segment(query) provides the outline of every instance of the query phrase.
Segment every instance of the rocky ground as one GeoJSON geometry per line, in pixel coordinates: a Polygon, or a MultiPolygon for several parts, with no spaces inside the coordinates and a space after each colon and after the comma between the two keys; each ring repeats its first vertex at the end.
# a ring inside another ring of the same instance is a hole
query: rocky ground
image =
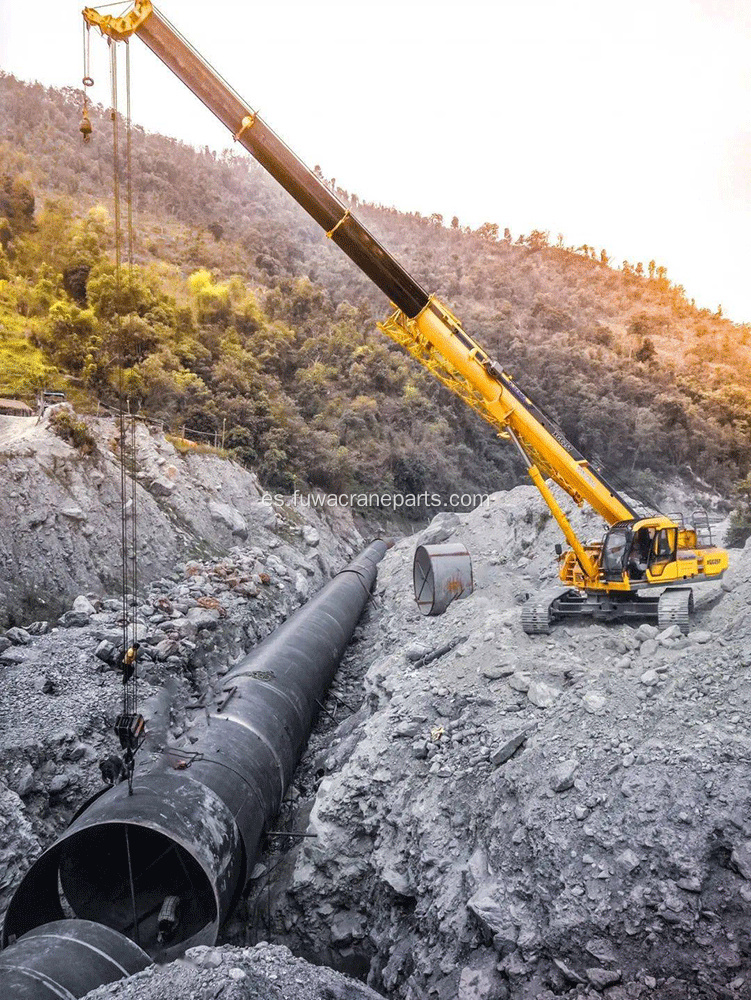
{"type": "MultiPolygon", "coordinates": [[[[699,590],[699,611],[689,638],[646,626],[581,624],[557,627],[551,636],[527,637],[520,629],[520,610],[529,595],[555,584],[554,546],[559,535],[533,489],[522,486],[468,515],[440,515],[420,536],[400,539],[380,566],[378,591],[357,631],[276,827],[291,835],[270,837],[247,900],[242,903],[219,948],[191,951],[184,960],[98,991],[91,996],[356,1000],[378,994],[401,1000],[549,1000],[556,996],[618,1000],[730,1000],[751,997],[751,744],[746,723],[751,689],[751,546],[737,554],[725,582],[699,590]],[[411,563],[417,541],[462,541],[472,553],[476,591],[439,618],[422,618],[412,598],[411,563]],[[419,658],[455,638],[453,650],[423,666],[419,658]],[[345,980],[320,963],[356,978],[345,980]]],[[[91,550],[75,534],[105,515],[91,499],[96,467],[65,451],[75,501],[89,520],[75,521],[57,505],[36,528],[23,520],[40,501],[35,478],[14,449],[3,467],[20,485],[1,501],[38,550],[18,547],[6,528],[0,529],[0,549],[13,581],[12,559],[26,559],[42,577],[44,551],[57,552],[64,564],[50,586],[66,586],[63,618],[40,625],[14,611],[19,625],[0,636],[0,909],[32,859],[54,839],[83,799],[101,785],[97,761],[115,748],[109,730],[119,704],[120,680],[105,660],[120,638],[120,604],[91,571],[105,543],[91,550]]],[[[145,756],[166,743],[190,743],[196,703],[242,653],[310,595],[365,540],[344,514],[334,524],[288,508],[269,510],[255,492],[245,505],[219,476],[252,476],[212,456],[170,457],[156,435],[151,445],[182,484],[155,504],[154,533],[172,531],[173,563],[152,578],[138,611],[143,636],[142,693],[150,735],[145,756]],[[210,533],[211,551],[190,550],[203,529],[210,533]],[[183,507],[165,514],[176,493],[183,507]]],[[[573,518],[584,536],[600,535],[600,523],[577,511],[573,518]]],[[[43,448],[58,449],[42,428],[43,448]]],[[[19,437],[0,448],[21,447],[19,437]]]]}
{"type": "MultiPolygon", "coordinates": [[[[549,638],[524,636],[519,623],[520,603],[551,580],[556,533],[532,488],[495,495],[489,508],[465,516],[443,515],[420,537],[464,541],[473,556],[477,590],[438,619],[423,619],[410,597],[414,537],[400,541],[386,556],[379,575],[379,608],[369,618],[348,669],[364,673],[362,705],[331,737],[328,753],[315,761],[320,784],[309,814],[301,811],[301,828],[314,835],[288,851],[272,878],[271,934],[296,952],[363,975],[379,992],[406,1000],[492,1000],[554,997],[751,997],[751,808],[748,703],[751,698],[751,546],[741,554],[725,583],[705,589],[693,633],[688,639],[647,626],[584,624],[557,628],[549,638]],[[415,658],[460,635],[467,637],[452,652],[424,667],[415,658]]],[[[588,519],[576,514],[585,536],[588,519]]]]}
{"type": "Polygon", "coordinates": [[[208,1000],[379,1000],[379,996],[368,987],[327,968],[313,967],[303,960],[295,959],[286,947],[262,943],[254,948],[192,948],[183,958],[165,967],[152,966],[127,981],[101,988],[88,994],[88,1000],[103,1000],[114,996],[122,1000],[208,1000]]]}

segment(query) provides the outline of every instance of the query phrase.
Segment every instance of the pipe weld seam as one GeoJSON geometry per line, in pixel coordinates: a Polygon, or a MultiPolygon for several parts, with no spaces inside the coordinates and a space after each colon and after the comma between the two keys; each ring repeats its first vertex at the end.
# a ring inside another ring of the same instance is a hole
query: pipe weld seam
{"type": "MultiPolygon", "coordinates": [[[[280,785],[280,801],[283,796],[286,783],[286,779],[282,762],[275,747],[270,743],[266,737],[248,722],[236,716],[223,714],[217,715],[212,714],[210,717],[220,721],[231,722],[244,728],[250,732],[258,738],[270,752],[277,766],[280,785]]],[[[253,787],[252,783],[247,780],[244,776],[240,775],[242,779],[249,787],[253,787]]],[[[218,761],[212,761],[227,767],[229,766],[218,761]]]]}

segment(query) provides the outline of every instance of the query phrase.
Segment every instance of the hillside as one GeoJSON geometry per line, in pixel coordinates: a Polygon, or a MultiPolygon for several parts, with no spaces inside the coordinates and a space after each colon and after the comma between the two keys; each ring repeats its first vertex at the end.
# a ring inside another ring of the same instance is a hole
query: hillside
{"type": "MultiPolygon", "coordinates": [[[[333,491],[481,491],[511,486],[522,477],[515,458],[478,419],[413,365],[374,328],[389,304],[249,157],[198,151],[169,138],[133,130],[133,175],[136,228],[133,285],[117,295],[114,287],[110,125],[96,108],[92,143],[83,147],[77,134],[81,95],[25,84],[7,75],[0,77],[0,363],[3,375],[0,394],[26,395],[66,374],[78,408],[115,400],[119,386],[117,364],[126,330],[124,391],[136,407],[176,429],[186,425],[207,434],[225,431],[225,445],[258,472],[262,484],[287,490],[311,486],[333,491]]],[[[751,329],[697,308],[656,262],[613,264],[602,249],[552,245],[547,233],[514,236],[492,222],[471,232],[459,224],[359,202],[354,193],[338,191],[371,229],[429,289],[439,290],[471,332],[561,424],[565,433],[584,450],[659,497],[660,484],[677,476],[725,491],[747,474],[751,458],[751,329]]]]}

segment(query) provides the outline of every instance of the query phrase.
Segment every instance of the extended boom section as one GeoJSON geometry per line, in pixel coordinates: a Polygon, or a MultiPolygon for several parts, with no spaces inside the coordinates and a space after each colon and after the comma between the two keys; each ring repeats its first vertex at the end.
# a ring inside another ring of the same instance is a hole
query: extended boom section
{"type": "MultiPolygon", "coordinates": [[[[663,622],[678,598],[668,595],[657,612],[658,599],[637,600],[637,591],[647,587],[664,587],[692,580],[718,579],[728,566],[727,553],[711,544],[693,528],[665,518],[653,510],[647,518],[610,484],[603,471],[589,462],[489,354],[463,328],[451,311],[413,279],[315,173],[311,171],[147,0],[137,0],[129,14],[116,19],[86,8],[85,20],[116,41],[136,34],[228,128],[233,136],[274,177],[392,302],[395,311],[379,328],[515,445],[532,481],[539,490],[571,548],[560,557],[559,577],[572,592],[522,616],[527,632],[547,631],[550,622],[566,615],[593,613],[603,617],[641,616],[663,622]],[[602,541],[582,542],[548,484],[549,477],[579,505],[588,504],[611,527],[602,541]]],[[[680,621],[682,630],[691,605],[690,588],[682,587],[680,621]]]]}
{"type": "Polygon", "coordinates": [[[398,310],[381,328],[441,380],[461,396],[504,436],[510,426],[521,439],[536,468],[556,481],[578,503],[588,502],[609,524],[636,516],[629,505],[541,413],[513,382],[510,376],[464,331],[455,316],[434,297],[428,294],[315,174],[286,145],[147,0],[137,0],[129,16],[114,19],[87,7],[83,17],[110,37],[121,39],[135,33],[226,127],[240,144],[282,185],[356,265],[386,294],[398,310]]]}

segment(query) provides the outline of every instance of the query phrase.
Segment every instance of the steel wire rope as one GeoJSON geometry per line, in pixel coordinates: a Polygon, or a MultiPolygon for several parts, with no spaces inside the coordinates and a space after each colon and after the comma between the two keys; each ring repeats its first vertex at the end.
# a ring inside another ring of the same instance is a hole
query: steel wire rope
{"type": "Polygon", "coordinates": [[[122,592],[121,605],[122,613],[123,703],[123,714],[129,714],[129,686],[127,682],[127,666],[125,659],[129,647],[128,554],[127,495],[126,460],[126,438],[124,414],[124,362],[123,337],[120,313],[121,303],[121,269],[122,247],[119,162],[120,158],[118,106],[117,46],[108,38],[110,58],[111,110],[113,155],[113,186],[115,265],[114,282],[114,315],[117,347],[120,354],[118,374],[120,486],[121,582],[122,592]]]}
{"type": "MultiPolygon", "coordinates": [[[[133,311],[134,239],[132,181],[132,133],[130,47],[128,38],[125,42],[126,66],[126,117],[125,121],[126,133],[126,201],[129,310],[128,320],[129,348],[132,354],[131,363],[135,362],[135,339],[133,331],[133,311]]],[[[133,646],[137,641],[138,564],[137,526],[138,522],[136,427],[135,415],[131,413],[131,453],[130,457],[131,501],[131,549],[130,556],[131,576],[132,640],[133,646]]],[[[132,711],[135,712],[138,702],[138,657],[133,662],[132,711]]]]}

